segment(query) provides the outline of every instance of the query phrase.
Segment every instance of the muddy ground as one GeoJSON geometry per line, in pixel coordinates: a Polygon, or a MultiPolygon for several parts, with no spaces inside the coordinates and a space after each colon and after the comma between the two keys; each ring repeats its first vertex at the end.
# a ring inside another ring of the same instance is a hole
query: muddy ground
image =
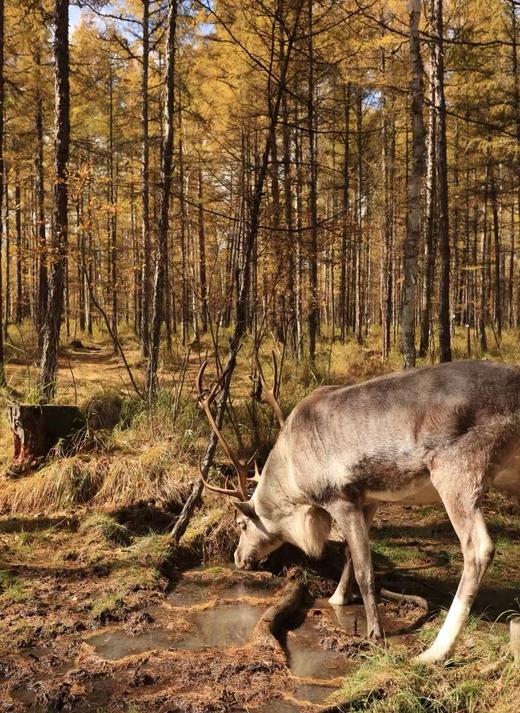
{"type": "MultiPolygon", "coordinates": [[[[284,713],[321,710],[334,692],[371,650],[364,636],[364,615],[359,601],[345,608],[331,608],[324,597],[333,592],[335,571],[341,566],[337,548],[332,547],[322,566],[300,560],[298,567],[309,589],[308,601],[281,636],[280,650],[251,640],[259,616],[278,598],[289,575],[286,568],[295,552],[281,553],[270,565],[272,571],[239,573],[227,563],[197,567],[197,553],[184,553],[175,560],[164,562],[160,535],[135,534],[126,539],[108,538],[82,527],[82,512],[71,518],[0,519],[0,711],[99,711],[166,711],[177,712],[248,711],[284,713]]],[[[424,630],[438,625],[436,610],[448,603],[456,585],[462,557],[446,517],[436,508],[409,509],[387,508],[380,511],[374,527],[374,552],[379,584],[396,590],[427,597],[434,611],[426,624],[423,610],[408,603],[380,601],[389,645],[413,653],[421,650],[424,630]]],[[[518,607],[520,588],[519,517],[504,503],[496,499],[488,504],[488,520],[497,541],[497,558],[475,607],[482,626],[491,626],[501,613],[518,607]]]]}

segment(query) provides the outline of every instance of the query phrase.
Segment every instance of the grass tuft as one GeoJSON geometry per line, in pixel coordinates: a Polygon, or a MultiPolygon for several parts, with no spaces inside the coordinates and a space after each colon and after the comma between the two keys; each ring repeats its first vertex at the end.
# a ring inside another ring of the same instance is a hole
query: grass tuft
{"type": "Polygon", "coordinates": [[[159,570],[166,564],[171,553],[171,546],[167,536],[151,533],[151,534],[137,539],[133,545],[127,549],[127,556],[129,560],[140,566],[144,566],[159,570]]]}
{"type": "Polygon", "coordinates": [[[131,536],[128,528],[121,524],[113,517],[104,513],[94,513],[86,518],[80,525],[79,532],[86,536],[88,542],[98,541],[102,541],[121,546],[128,546],[131,541],[131,536]]]}
{"type": "Polygon", "coordinates": [[[0,601],[6,606],[13,603],[18,603],[24,601],[28,596],[28,587],[24,581],[7,570],[0,570],[0,601]]]}
{"type": "Polygon", "coordinates": [[[91,613],[94,620],[103,624],[112,621],[117,621],[121,619],[125,612],[125,595],[121,592],[117,592],[95,600],[91,604],[91,613]]]}
{"type": "Polygon", "coordinates": [[[81,408],[84,412],[86,416],[89,431],[111,430],[117,426],[121,420],[123,401],[120,395],[114,391],[108,390],[93,394],[81,404],[81,408]]]}

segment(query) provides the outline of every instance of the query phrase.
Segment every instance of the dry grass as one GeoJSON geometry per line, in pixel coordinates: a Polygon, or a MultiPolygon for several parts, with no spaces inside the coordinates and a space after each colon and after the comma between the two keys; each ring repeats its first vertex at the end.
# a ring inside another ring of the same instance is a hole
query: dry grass
{"type": "Polygon", "coordinates": [[[5,482],[0,490],[0,512],[9,512],[13,514],[62,512],[68,509],[90,502],[100,488],[107,473],[107,459],[76,455],[72,457],[56,461],[37,472],[19,479],[5,482]]]}
{"type": "Polygon", "coordinates": [[[158,443],[147,451],[134,455],[121,455],[111,461],[107,475],[95,497],[94,502],[96,506],[112,509],[126,507],[138,503],[143,503],[169,511],[175,510],[183,503],[195,473],[188,465],[178,462],[168,443],[158,443]]]}

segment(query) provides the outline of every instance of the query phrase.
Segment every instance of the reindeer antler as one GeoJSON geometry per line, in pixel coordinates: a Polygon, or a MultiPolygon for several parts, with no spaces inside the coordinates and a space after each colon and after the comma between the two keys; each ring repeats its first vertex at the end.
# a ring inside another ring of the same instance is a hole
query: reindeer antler
{"type": "Polygon", "coordinates": [[[221,387],[220,381],[216,381],[209,391],[203,389],[203,378],[205,370],[207,366],[207,359],[202,364],[199,370],[196,381],[196,385],[198,400],[203,409],[210,424],[220,444],[235,468],[238,478],[238,484],[236,488],[231,489],[211,485],[206,479],[203,473],[202,468],[199,463],[200,474],[204,484],[209,490],[220,494],[238,498],[240,500],[244,501],[248,500],[247,484],[248,480],[248,468],[246,464],[242,463],[234,453],[216,423],[211,408],[212,404],[221,387]]]}
{"type": "Polygon", "coordinates": [[[260,362],[258,351],[256,351],[256,361],[260,382],[260,387],[258,390],[258,398],[261,402],[269,405],[272,409],[279,423],[280,427],[284,426],[284,418],[282,410],[276,398],[276,394],[279,387],[279,381],[278,366],[274,349],[272,352],[273,374],[273,384],[272,389],[268,387],[260,362]]]}

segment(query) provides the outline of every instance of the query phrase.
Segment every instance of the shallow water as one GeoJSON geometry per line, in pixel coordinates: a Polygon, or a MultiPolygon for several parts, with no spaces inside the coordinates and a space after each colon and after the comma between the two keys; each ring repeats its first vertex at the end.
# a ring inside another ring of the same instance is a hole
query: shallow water
{"type": "Polygon", "coordinates": [[[191,617],[195,629],[192,634],[178,643],[177,648],[196,649],[207,647],[218,648],[243,645],[249,640],[255,626],[264,611],[264,607],[248,604],[234,604],[217,606],[193,613],[191,617]]]}
{"type": "Polygon", "coordinates": [[[314,684],[304,684],[297,687],[294,693],[295,698],[313,703],[323,703],[336,689],[331,686],[322,686],[314,684]]]}
{"type": "Polygon", "coordinates": [[[172,648],[175,645],[177,638],[174,633],[166,630],[157,629],[133,635],[123,630],[113,630],[96,634],[86,639],[87,643],[93,646],[97,654],[103,658],[111,660],[115,660],[152,650],[172,648]]]}
{"type": "Polygon", "coordinates": [[[258,708],[248,710],[247,713],[293,713],[297,712],[301,713],[302,709],[300,706],[283,700],[274,699],[265,705],[258,708]]]}
{"type": "Polygon", "coordinates": [[[357,633],[365,628],[365,623],[360,609],[352,607],[339,607],[332,609],[325,600],[317,600],[314,607],[308,611],[304,622],[297,628],[287,633],[286,646],[290,670],[295,676],[315,678],[324,680],[331,679],[344,675],[353,664],[346,655],[323,647],[320,642],[324,637],[324,631],[320,629],[320,624],[326,618],[330,624],[343,630],[348,634],[357,633]]]}
{"type": "Polygon", "coordinates": [[[348,659],[342,654],[322,648],[319,643],[320,634],[308,618],[297,630],[288,633],[286,643],[288,655],[288,661],[291,672],[297,677],[308,677],[320,679],[332,679],[344,674],[348,666],[348,659]]]}
{"type": "MultiPolygon", "coordinates": [[[[156,628],[133,635],[122,628],[100,632],[86,638],[99,656],[111,660],[159,649],[209,650],[214,658],[227,648],[244,645],[250,640],[254,627],[263,613],[272,602],[268,601],[280,587],[280,580],[245,580],[232,582],[195,575],[180,580],[168,597],[170,608],[162,607],[154,615],[156,628]],[[182,617],[183,627],[174,628],[178,616],[182,617]],[[201,608],[207,602],[209,607],[201,608]]],[[[275,698],[254,709],[255,713],[294,713],[325,702],[335,690],[332,681],[342,676],[356,664],[345,655],[323,647],[320,643],[332,626],[342,629],[349,634],[363,634],[365,625],[362,607],[331,608],[326,600],[318,600],[306,613],[303,623],[293,630],[288,631],[284,640],[289,668],[294,676],[301,679],[288,700],[275,698]]]]}
{"type": "Polygon", "coordinates": [[[280,584],[275,580],[259,581],[255,580],[230,583],[224,581],[218,582],[213,582],[188,578],[177,583],[174,588],[168,595],[167,600],[175,607],[188,607],[219,599],[234,599],[239,600],[244,597],[253,598],[267,598],[273,596],[273,590],[280,584]]]}
{"type": "Polygon", "coordinates": [[[189,613],[188,619],[192,625],[192,631],[186,636],[181,637],[174,631],[159,628],[133,635],[121,629],[102,632],[86,638],[87,643],[93,645],[97,654],[102,657],[111,660],[121,659],[127,656],[154,650],[171,648],[180,649],[225,648],[231,646],[240,646],[248,641],[256,624],[263,612],[263,607],[247,604],[222,605],[189,613]]]}

